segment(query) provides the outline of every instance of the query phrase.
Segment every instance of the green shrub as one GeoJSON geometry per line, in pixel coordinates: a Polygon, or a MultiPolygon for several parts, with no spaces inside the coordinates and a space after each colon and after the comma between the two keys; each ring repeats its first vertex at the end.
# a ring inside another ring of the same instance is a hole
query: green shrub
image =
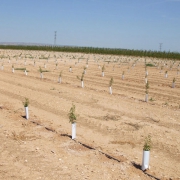
{"type": "Polygon", "coordinates": [[[69,120],[69,122],[73,124],[74,123],[76,122],[77,115],[75,113],[75,106],[73,103],[72,106],[68,114],[69,120]]]}
{"type": "Polygon", "coordinates": [[[114,82],[113,78],[112,76],[109,83],[109,87],[111,87],[114,82]]]}
{"type": "Polygon", "coordinates": [[[152,145],[151,136],[149,135],[145,138],[145,142],[143,148],[144,151],[150,151],[152,147],[152,145]]]}
{"type": "Polygon", "coordinates": [[[148,63],[147,62],[146,66],[152,67],[156,66],[154,64],[148,63]]]}
{"type": "Polygon", "coordinates": [[[28,107],[29,103],[29,99],[27,98],[25,98],[25,101],[23,103],[24,107],[28,107]]]}

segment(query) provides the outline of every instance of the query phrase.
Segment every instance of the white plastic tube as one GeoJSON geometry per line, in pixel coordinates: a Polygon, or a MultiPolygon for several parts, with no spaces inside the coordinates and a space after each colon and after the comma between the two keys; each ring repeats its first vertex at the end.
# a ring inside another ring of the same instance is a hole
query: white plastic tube
{"type": "Polygon", "coordinates": [[[43,73],[40,73],[40,76],[42,80],[43,78],[43,73]]]}
{"type": "Polygon", "coordinates": [[[147,78],[145,78],[145,82],[147,85],[147,78]]]}
{"type": "Polygon", "coordinates": [[[172,88],[175,88],[175,83],[172,83],[172,88]]]}
{"type": "Polygon", "coordinates": [[[61,83],[61,78],[60,76],[58,82],[61,83]]]}
{"type": "Polygon", "coordinates": [[[148,94],[146,94],[145,97],[145,102],[148,102],[148,94]]]}
{"type": "Polygon", "coordinates": [[[142,165],[141,169],[144,171],[145,170],[149,168],[150,152],[151,151],[143,151],[142,165]]]}
{"type": "Polygon", "coordinates": [[[85,82],[81,81],[81,87],[84,88],[84,83],[85,82]]]}
{"type": "Polygon", "coordinates": [[[29,118],[29,116],[28,107],[25,107],[25,112],[27,121],[29,118]]]}
{"type": "Polygon", "coordinates": [[[110,94],[112,94],[112,87],[109,87],[110,94]]]}
{"type": "Polygon", "coordinates": [[[76,123],[72,123],[72,139],[75,139],[76,137],[76,123]]]}

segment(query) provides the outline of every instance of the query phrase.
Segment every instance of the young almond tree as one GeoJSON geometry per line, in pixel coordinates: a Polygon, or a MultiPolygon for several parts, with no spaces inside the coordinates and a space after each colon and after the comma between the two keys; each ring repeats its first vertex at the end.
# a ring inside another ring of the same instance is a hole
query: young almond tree
{"type": "Polygon", "coordinates": [[[69,121],[72,125],[72,139],[75,139],[76,137],[76,123],[77,115],[75,113],[75,106],[73,103],[72,106],[70,109],[69,114],[68,112],[69,121]]]}
{"type": "Polygon", "coordinates": [[[1,69],[2,71],[4,68],[4,66],[2,62],[1,69]]]}
{"type": "Polygon", "coordinates": [[[142,164],[141,168],[143,171],[149,168],[150,153],[151,147],[152,149],[152,144],[151,137],[149,134],[145,139],[145,141],[143,149],[143,153],[142,164]]]}
{"type": "Polygon", "coordinates": [[[12,73],[14,73],[14,65],[12,65],[12,73]]]}
{"type": "Polygon", "coordinates": [[[147,84],[148,79],[146,74],[145,76],[145,83],[147,84]]]}
{"type": "Polygon", "coordinates": [[[59,79],[58,82],[61,83],[62,81],[62,70],[59,75],[59,79]]]}
{"type": "Polygon", "coordinates": [[[147,64],[146,66],[145,64],[145,74],[148,76],[147,64]]]}
{"type": "Polygon", "coordinates": [[[165,78],[169,77],[168,76],[168,71],[165,71],[165,78]]]}
{"type": "Polygon", "coordinates": [[[34,67],[36,65],[36,61],[34,59],[34,67]]]}
{"type": "Polygon", "coordinates": [[[112,93],[112,85],[114,82],[113,77],[111,77],[109,84],[109,89],[111,95],[112,93]]]}
{"type": "Polygon", "coordinates": [[[83,82],[84,77],[84,73],[83,71],[81,78],[78,76],[77,75],[77,79],[81,80],[81,87],[84,88],[84,80],[83,82]]]}
{"type": "Polygon", "coordinates": [[[86,74],[86,71],[87,67],[84,67],[84,74],[86,74]]]}
{"type": "Polygon", "coordinates": [[[145,86],[145,90],[146,88],[145,93],[146,93],[145,96],[145,102],[148,102],[148,91],[149,87],[149,83],[148,80],[145,86]]]}
{"type": "Polygon", "coordinates": [[[103,65],[102,70],[102,77],[104,77],[105,65],[103,65]]]}
{"type": "Polygon", "coordinates": [[[29,103],[29,99],[27,98],[25,98],[25,101],[23,103],[25,109],[26,117],[27,121],[29,118],[29,113],[28,109],[29,103]]]}
{"type": "Polygon", "coordinates": [[[58,63],[56,63],[56,70],[58,66],[58,63]]]}
{"type": "Polygon", "coordinates": [[[69,72],[72,72],[72,67],[70,65],[69,72]]]}
{"type": "Polygon", "coordinates": [[[46,68],[46,64],[44,62],[44,68],[46,68]]]}
{"type": "Polygon", "coordinates": [[[24,72],[27,77],[27,72],[26,67],[24,72]]]}
{"type": "Polygon", "coordinates": [[[172,88],[175,88],[175,84],[176,80],[177,79],[173,78],[172,88]]]}
{"type": "Polygon", "coordinates": [[[40,78],[43,79],[43,71],[41,67],[39,66],[40,78]]]}

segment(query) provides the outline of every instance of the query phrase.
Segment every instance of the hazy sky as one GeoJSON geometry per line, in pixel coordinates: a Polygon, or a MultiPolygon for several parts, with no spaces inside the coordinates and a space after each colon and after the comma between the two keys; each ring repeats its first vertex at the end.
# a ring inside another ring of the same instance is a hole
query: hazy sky
{"type": "Polygon", "coordinates": [[[57,37],[56,44],[61,45],[71,45],[84,46],[103,47],[118,48],[152,50],[159,50],[159,43],[162,43],[162,51],[176,51],[180,52],[180,0],[0,0],[0,42],[8,42],[43,43],[54,44],[54,31],[57,31],[57,37]]]}

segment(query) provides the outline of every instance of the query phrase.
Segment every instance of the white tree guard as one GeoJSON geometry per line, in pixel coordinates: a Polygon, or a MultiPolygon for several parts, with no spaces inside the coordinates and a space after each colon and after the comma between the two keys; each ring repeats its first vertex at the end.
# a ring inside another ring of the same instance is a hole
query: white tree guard
{"type": "Polygon", "coordinates": [[[25,107],[25,112],[27,121],[29,118],[29,114],[28,107],[25,107]]]}
{"type": "Polygon", "coordinates": [[[145,97],[145,102],[148,102],[148,94],[146,94],[145,97]]]}
{"type": "Polygon", "coordinates": [[[175,83],[172,83],[172,88],[175,88],[175,83]]]}
{"type": "Polygon", "coordinates": [[[72,123],[72,139],[75,139],[76,137],[76,123],[72,123]]]}
{"type": "Polygon", "coordinates": [[[58,82],[61,83],[61,78],[60,76],[58,82]]]}
{"type": "Polygon", "coordinates": [[[144,171],[145,170],[149,168],[150,152],[151,151],[143,151],[142,165],[141,169],[144,171]]]}
{"type": "Polygon", "coordinates": [[[40,78],[43,79],[43,73],[40,73],[40,78]]]}
{"type": "Polygon", "coordinates": [[[148,80],[146,77],[145,80],[146,85],[148,80]]]}
{"type": "Polygon", "coordinates": [[[110,94],[112,94],[112,87],[109,87],[110,94]]]}

